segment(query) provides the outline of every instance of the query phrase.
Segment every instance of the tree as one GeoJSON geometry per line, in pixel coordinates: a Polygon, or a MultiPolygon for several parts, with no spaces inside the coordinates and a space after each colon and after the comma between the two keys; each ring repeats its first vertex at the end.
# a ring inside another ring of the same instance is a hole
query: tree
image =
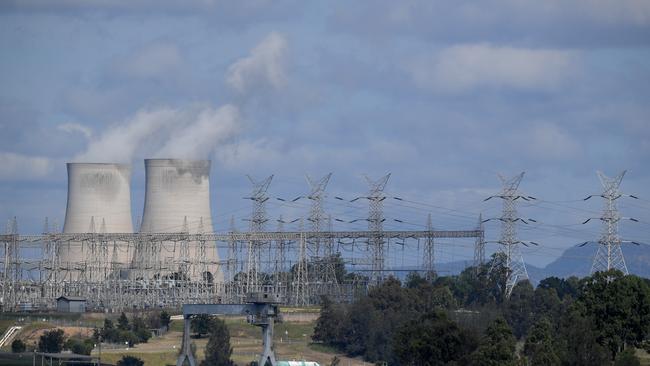
{"type": "Polygon", "coordinates": [[[38,351],[48,353],[60,353],[63,347],[64,341],[64,331],[61,329],[57,329],[53,330],[47,331],[42,335],[40,336],[38,344],[38,351]]]}
{"type": "Polygon", "coordinates": [[[163,327],[168,330],[171,322],[171,315],[164,310],[160,313],[160,322],[163,327]]]}
{"type": "Polygon", "coordinates": [[[118,319],[118,324],[117,328],[124,331],[127,330],[129,330],[129,321],[127,317],[123,311],[118,319]]]}
{"type": "Polygon", "coordinates": [[[532,286],[528,280],[516,284],[512,291],[510,298],[504,302],[504,306],[503,315],[513,330],[514,335],[519,339],[524,336],[527,331],[530,327],[533,321],[533,307],[534,291],[532,286]]]}
{"type": "Polygon", "coordinates": [[[614,363],[614,366],[641,366],[640,360],[636,356],[633,348],[627,348],[618,354],[614,363]]]}
{"type": "Polygon", "coordinates": [[[210,329],[212,320],[212,316],[205,314],[195,315],[191,320],[191,328],[193,332],[197,334],[197,338],[201,338],[202,335],[208,333],[210,329]]]}
{"type": "Polygon", "coordinates": [[[11,345],[11,349],[13,353],[20,353],[25,352],[26,348],[26,344],[21,340],[19,339],[17,339],[13,341],[11,345]]]}
{"type": "Polygon", "coordinates": [[[118,361],[116,365],[119,366],[144,366],[144,361],[136,357],[128,355],[125,355],[118,361]]]}
{"type": "Polygon", "coordinates": [[[505,320],[498,318],[486,330],[486,332],[478,348],[470,357],[470,364],[474,366],[516,366],[515,349],[516,341],[511,329],[505,320]]]}
{"type": "Polygon", "coordinates": [[[94,343],[92,339],[86,339],[84,340],[71,338],[66,341],[63,348],[70,350],[72,353],[84,355],[90,355],[94,347],[94,343]]]}
{"type": "Polygon", "coordinates": [[[557,337],[556,342],[558,353],[564,365],[581,366],[603,366],[611,364],[610,354],[607,349],[598,342],[599,331],[594,328],[595,322],[591,319],[582,315],[584,312],[582,304],[575,303],[562,318],[557,337]]]}
{"type": "Polygon", "coordinates": [[[530,360],[529,366],[551,366],[560,365],[560,358],[555,352],[552,335],[552,326],[550,320],[543,318],[535,323],[530,330],[524,346],[524,353],[530,360]]]}
{"type": "Polygon", "coordinates": [[[321,342],[328,345],[337,346],[343,344],[342,333],[342,324],[344,321],[344,314],[342,310],[332,302],[330,298],[324,295],[321,300],[321,311],[311,339],[317,342],[321,342]]]}
{"type": "Polygon", "coordinates": [[[147,325],[143,318],[134,316],[131,322],[131,329],[134,334],[138,339],[139,342],[146,343],[151,336],[151,333],[147,326],[147,325]]]}
{"type": "Polygon", "coordinates": [[[234,366],[234,362],[231,360],[232,348],[230,345],[230,338],[229,331],[224,321],[217,318],[212,318],[209,323],[209,337],[205,352],[205,359],[201,362],[201,366],[234,366]]]}
{"type": "Polygon", "coordinates": [[[459,328],[453,321],[449,320],[444,312],[439,310],[427,313],[418,319],[404,323],[397,331],[393,339],[393,348],[399,365],[445,365],[451,362],[460,360],[463,356],[472,352],[477,346],[476,341],[470,333],[459,328]]]}
{"type": "Polygon", "coordinates": [[[578,301],[584,305],[582,309],[585,315],[594,321],[595,329],[599,330],[598,341],[609,349],[611,354],[610,358],[614,359],[617,353],[623,350],[626,345],[636,347],[640,346],[650,331],[650,286],[643,280],[634,275],[625,276],[619,271],[614,271],[598,272],[592,276],[584,279],[581,293],[578,301]]]}

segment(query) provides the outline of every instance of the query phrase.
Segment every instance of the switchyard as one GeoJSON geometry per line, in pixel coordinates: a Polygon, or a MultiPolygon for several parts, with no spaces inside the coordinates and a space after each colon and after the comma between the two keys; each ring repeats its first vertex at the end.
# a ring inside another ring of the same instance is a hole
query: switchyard
{"type": "MultiPolygon", "coordinates": [[[[307,217],[284,221],[281,217],[276,231],[269,230],[266,210],[267,192],[273,176],[259,181],[249,176],[253,187],[249,199],[252,203],[249,230],[237,231],[233,222],[228,232],[214,232],[210,207],[210,162],[167,159],[146,159],[146,191],[143,218],[134,228],[131,223],[130,198],[130,167],[118,164],[68,164],[68,202],[63,232],[46,221],[42,234],[20,235],[15,217],[8,225],[7,233],[0,236],[0,247],[3,251],[0,303],[3,312],[24,309],[56,309],[56,298],[65,297],[85,301],[85,308],[94,311],[119,311],[127,309],[179,308],[184,304],[242,304],[250,294],[270,289],[290,305],[316,305],[324,294],[338,301],[351,301],[392,274],[392,268],[387,265],[387,253],[396,247],[414,254],[420,259],[418,268],[411,269],[422,273],[430,280],[435,273],[435,244],[438,239],[468,239],[474,242],[473,266],[485,263],[485,238],[484,223],[493,219],[501,222],[501,238],[496,242],[505,256],[508,273],[506,296],[510,294],[515,284],[528,277],[519,245],[539,245],[518,239],[515,224],[535,222],[534,219],[518,217],[517,200],[536,200],[517,191],[524,173],[510,179],[502,179],[503,191],[494,197],[504,200],[502,217],[484,219],[477,217],[477,224],[465,230],[435,230],[430,215],[423,220],[425,230],[385,230],[383,205],[388,196],[384,193],[390,174],[375,180],[367,178],[369,189],[366,195],[348,201],[365,200],[368,204],[368,218],[352,220],[367,222],[367,230],[333,230],[333,218],[323,210],[323,201],[331,173],[319,179],[308,178],[309,194],[291,200],[307,199],[311,202],[307,217]],[[343,279],[337,271],[342,267],[350,268],[352,273],[343,279]],[[284,231],[284,223],[297,223],[299,230],[284,231]],[[27,256],[26,251],[40,254],[27,256]],[[220,259],[219,252],[227,254],[220,259]]],[[[605,269],[620,268],[626,271],[620,250],[621,240],[613,225],[620,218],[612,201],[619,197],[617,183],[603,183],[608,204],[603,219],[605,229],[596,261],[607,264],[605,269]]]]}

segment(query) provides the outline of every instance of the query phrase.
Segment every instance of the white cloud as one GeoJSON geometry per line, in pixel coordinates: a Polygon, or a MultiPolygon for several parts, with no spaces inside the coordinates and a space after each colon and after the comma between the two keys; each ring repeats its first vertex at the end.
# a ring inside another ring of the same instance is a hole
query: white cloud
{"type": "Polygon", "coordinates": [[[167,42],[156,42],[138,50],[119,63],[117,67],[120,72],[129,77],[148,79],[167,77],[179,69],[182,63],[182,58],[181,53],[176,44],[167,42]]]}
{"type": "Polygon", "coordinates": [[[92,136],[92,129],[86,126],[80,124],[74,123],[65,123],[60,125],[59,126],[58,124],[57,129],[71,134],[76,133],[81,133],[86,139],[90,139],[92,136]]]}
{"type": "Polygon", "coordinates": [[[17,181],[29,179],[40,178],[47,176],[53,169],[52,163],[49,159],[42,157],[36,157],[13,153],[4,152],[0,152],[0,180],[13,180],[17,181]]]}
{"type": "Polygon", "coordinates": [[[575,155],[580,153],[580,144],[565,131],[556,125],[551,123],[538,123],[528,129],[519,136],[519,141],[525,141],[524,148],[531,157],[542,159],[566,159],[575,158],[575,155]]]}
{"type": "Polygon", "coordinates": [[[527,49],[519,48],[494,46],[487,44],[470,44],[453,46],[442,50],[434,57],[418,61],[412,64],[409,71],[414,82],[420,87],[444,93],[460,93],[470,91],[479,88],[509,88],[527,90],[543,90],[557,87],[571,74],[574,56],[568,51],[527,49]]]}
{"type": "Polygon", "coordinates": [[[249,92],[251,88],[266,87],[270,87],[276,89],[282,88],[286,83],[285,63],[287,50],[287,41],[280,33],[273,32],[252,49],[250,55],[237,61],[229,67],[226,77],[227,83],[236,90],[241,93],[249,92]]]}

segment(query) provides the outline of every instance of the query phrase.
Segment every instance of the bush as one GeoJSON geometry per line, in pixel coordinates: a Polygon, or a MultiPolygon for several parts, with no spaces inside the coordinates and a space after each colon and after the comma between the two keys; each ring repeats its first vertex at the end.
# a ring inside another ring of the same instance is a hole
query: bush
{"type": "Polygon", "coordinates": [[[117,366],[143,366],[145,362],[138,358],[133,356],[126,355],[122,357],[122,359],[117,362],[117,366]]]}
{"type": "Polygon", "coordinates": [[[61,329],[54,329],[56,330],[47,331],[39,338],[38,347],[38,352],[55,353],[60,353],[63,347],[64,341],[64,331],[61,329]]]}
{"type": "Polygon", "coordinates": [[[64,343],[64,348],[65,348],[76,354],[86,355],[90,355],[94,347],[94,343],[92,339],[87,339],[83,340],[79,339],[70,339],[64,343]]]}
{"type": "Polygon", "coordinates": [[[26,348],[26,344],[21,340],[19,339],[17,339],[13,341],[11,345],[11,349],[13,353],[20,353],[25,352],[26,348]]]}

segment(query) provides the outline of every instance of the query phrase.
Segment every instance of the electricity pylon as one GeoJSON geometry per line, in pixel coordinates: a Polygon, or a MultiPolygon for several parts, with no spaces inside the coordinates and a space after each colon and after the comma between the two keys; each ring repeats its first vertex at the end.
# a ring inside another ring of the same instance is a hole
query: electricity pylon
{"type": "Polygon", "coordinates": [[[383,202],[386,198],[384,191],[386,185],[390,177],[390,173],[373,182],[369,177],[365,177],[370,187],[368,196],[366,197],[369,201],[368,230],[373,233],[369,239],[369,244],[371,271],[370,284],[375,285],[379,284],[383,280],[384,274],[384,267],[385,261],[384,252],[383,223],[385,219],[383,216],[383,202]]]}
{"type": "MultiPolygon", "coordinates": [[[[266,193],[273,177],[273,174],[262,181],[255,181],[251,176],[246,175],[253,186],[251,197],[245,197],[253,201],[252,213],[250,221],[250,232],[264,232],[265,224],[268,220],[266,214],[266,202],[269,198],[266,193]]],[[[260,291],[260,283],[259,278],[261,249],[263,242],[249,241],[248,250],[246,289],[247,293],[260,291]]]]}
{"type": "MultiPolygon", "coordinates": [[[[616,200],[624,196],[634,198],[638,198],[636,196],[621,194],[619,188],[626,171],[621,172],[617,177],[610,178],[598,170],[597,174],[604,189],[603,193],[599,195],[591,195],[585,198],[585,201],[595,196],[598,196],[604,199],[604,207],[602,217],[593,218],[589,218],[582,223],[585,224],[594,219],[598,219],[602,221],[603,225],[603,230],[600,238],[598,241],[598,248],[593,260],[591,269],[591,273],[615,269],[620,271],[627,275],[628,271],[625,261],[621,246],[624,242],[619,235],[618,230],[618,224],[621,219],[627,219],[636,222],[639,220],[627,217],[621,217],[617,207],[616,200]]],[[[636,242],[631,243],[639,245],[636,242]]],[[[584,243],[581,246],[588,244],[584,243]]]]}
{"type": "Polygon", "coordinates": [[[485,263],[485,246],[484,229],[484,225],[482,217],[482,214],[480,214],[478,220],[477,230],[481,232],[480,236],[476,238],[475,242],[474,251],[474,265],[476,274],[478,274],[481,266],[485,263]]]}
{"type": "MultiPolygon", "coordinates": [[[[502,199],[503,203],[502,216],[497,220],[501,221],[501,235],[497,243],[501,245],[501,250],[505,257],[507,273],[505,297],[509,298],[515,285],[519,282],[529,278],[520,248],[520,244],[525,245],[531,244],[538,245],[534,242],[524,242],[519,240],[517,236],[517,220],[527,224],[528,222],[518,216],[516,200],[521,199],[528,201],[535,197],[521,195],[518,191],[519,185],[524,175],[524,171],[518,175],[508,180],[499,174],[503,187],[499,195],[488,197],[485,201],[495,197],[502,199]]],[[[486,222],[493,219],[487,219],[482,222],[486,222]]],[[[535,220],[529,219],[527,220],[535,222],[535,220]]]]}

